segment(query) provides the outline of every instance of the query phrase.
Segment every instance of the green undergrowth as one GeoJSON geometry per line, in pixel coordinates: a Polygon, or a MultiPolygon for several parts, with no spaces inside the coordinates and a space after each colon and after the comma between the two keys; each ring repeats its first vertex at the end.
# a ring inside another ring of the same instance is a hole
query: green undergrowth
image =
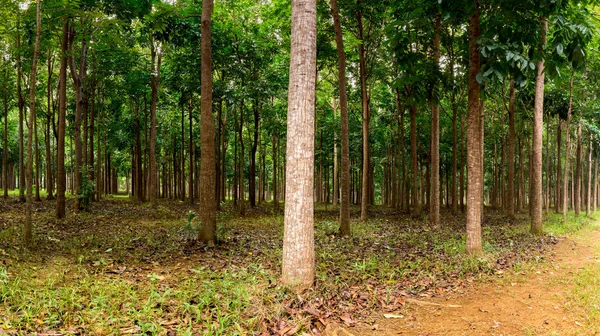
{"type": "MultiPolygon", "coordinates": [[[[283,232],[283,217],[266,203],[240,217],[232,203],[224,203],[218,217],[218,244],[214,249],[195,243],[195,236],[198,223],[193,215],[195,208],[185,202],[165,201],[154,209],[130,199],[109,197],[100,203],[91,203],[90,211],[77,215],[70,213],[65,221],[56,221],[53,216],[54,202],[36,203],[34,222],[35,247],[29,250],[20,247],[23,204],[13,201],[0,201],[0,210],[5,214],[0,222],[0,329],[9,332],[40,332],[57,331],[67,334],[165,334],[172,332],[183,335],[243,335],[257,333],[273,334],[323,328],[322,321],[349,316],[355,321],[368,316],[375,311],[401,310],[405,296],[426,295],[455,291],[468,282],[492,278],[506,270],[516,270],[544,260],[545,251],[556,241],[553,236],[587,229],[589,220],[580,217],[565,225],[550,214],[546,227],[549,235],[538,237],[530,235],[528,218],[523,214],[511,221],[495,210],[487,210],[483,226],[484,254],[476,259],[465,255],[464,214],[453,215],[443,208],[441,228],[430,228],[426,219],[416,220],[385,207],[373,207],[368,221],[352,220],[352,237],[339,237],[337,220],[338,208],[317,206],[315,227],[316,281],[312,289],[299,295],[278,285],[283,232]]],[[[359,208],[352,208],[352,218],[357,218],[359,208]]]]}

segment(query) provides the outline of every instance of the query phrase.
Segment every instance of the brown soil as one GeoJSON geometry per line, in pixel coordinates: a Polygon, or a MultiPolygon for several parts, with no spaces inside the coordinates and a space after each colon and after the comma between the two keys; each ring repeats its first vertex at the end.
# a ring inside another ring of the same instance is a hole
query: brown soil
{"type": "Polygon", "coordinates": [[[449,294],[439,294],[435,297],[427,297],[416,300],[407,299],[405,307],[400,311],[395,313],[395,318],[376,317],[373,324],[358,326],[350,330],[337,331],[340,336],[349,334],[387,336],[396,335],[562,335],[566,334],[581,335],[587,334],[582,317],[567,308],[566,296],[570,289],[561,284],[579,270],[600,262],[599,256],[593,247],[600,242],[600,231],[596,230],[584,236],[562,239],[550,254],[550,262],[540,266],[536,269],[519,274],[499,275],[500,281],[476,284],[468,288],[449,294]]]}

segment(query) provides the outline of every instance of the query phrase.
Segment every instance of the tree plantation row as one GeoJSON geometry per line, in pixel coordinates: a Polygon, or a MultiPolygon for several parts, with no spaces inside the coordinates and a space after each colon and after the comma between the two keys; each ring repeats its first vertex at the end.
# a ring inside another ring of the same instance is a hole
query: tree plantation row
{"type": "Polygon", "coordinates": [[[58,220],[67,217],[66,195],[74,195],[74,216],[107,195],[125,194],[156,208],[165,197],[197,205],[200,223],[197,240],[213,246],[217,241],[216,212],[229,201],[241,214],[263,202],[272,202],[275,213],[284,212],[283,283],[308,286],[314,281],[314,204],[330,204],[339,211],[339,235],[351,236],[350,205],[360,205],[360,220],[369,219],[369,206],[383,205],[422,219],[426,215],[432,229],[441,227],[440,208],[466,213],[466,253],[481,255],[483,206],[501,210],[511,220],[519,212],[529,212],[532,234],[543,234],[543,213],[592,212],[600,202],[598,174],[598,80],[600,72],[597,1],[588,0],[462,0],[458,1],[358,0],[167,0],[67,0],[4,0],[0,6],[0,34],[2,121],[2,187],[4,198],[11,195],[28,204],[23,234],[24,244],[32,245],[33,202],[55,200],[58,220]]]}

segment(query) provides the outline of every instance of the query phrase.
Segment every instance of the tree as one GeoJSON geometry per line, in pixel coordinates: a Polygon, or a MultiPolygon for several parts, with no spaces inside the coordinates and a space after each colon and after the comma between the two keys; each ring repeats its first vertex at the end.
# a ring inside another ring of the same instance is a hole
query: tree
{"type": "MultiPolygon", "coordinates": [[[[349,205],[350,207],[350,166],[349,143],[349,128],[348,107],[346,85],[346,58],[338,7],[337,0],[331,0],[331,7],[335,32],[335,36],[338,58],[338,79],[339,99],[341,122],[341,185],[340,220],[340,234],[347,236],[351,235],[349,205]]],[[[334,188],[334,191],[337,195],[337,189],[334,188]]]]}
{"type": "Polygon", "coordinates": [[[314,175],[314,132],[315,110],[316,56],[316,0],[292,0],[292,9],[291,50],[288,102],[287,131],[288,136],[286,157],[287,161],[286,176],[283,254],[282,263],[282,283],[302,289],[311,286],[315,278],[314,249],[314,187],[313,183],[314,175]]]}
{"type": "Polygon", "coordinates": [[[66,213],[65,193],[66,189],[65,153],[65,138],[66,116],[66,84],[67,58],[69,23],[68,19],[65,15],[63,21],[61,47],[61,63],[60,68],[58,93],[59,97],[58,102],[58,117],[57,152],[57,191],[56,214],[57,218],[61,219],[65,217],[66,213]]]}
{"type": "Polygon", "coordinates": [[[216,241],[216,203],[214,191],[216,187],[215,154],[215,144],[214,139],[215,129],[212,111],[212,60],[211,37],[211,18],[213,10],[213,0],[203,0],[201,29],[202,35],[201,49],[202,59],[201,110],[201,150],[200,181],[200,217],[202,228],[199,232],[199,240],[213,245],[216,241]]]}
{"type": "Polygon", "coordinates": [[[532,194],[530,200],[532,208],[531,225],[531,233],[539,235],[543,234],[542,221],[542,147],[543,134],[544,82],[545,76],[543,50],[546,43],[546,36],[548,29],[548,22],[545,17],[541,17],[540,45],[538,51],[541,55],[536,65],[537,71],[535,86],[534,117],[533,127],[532,148],[532,171],[530,177],[532,194]]]}
{"type": "Polygon", "coordinates": [[[40,45],[41,27],[41,16],[40,14],[41,0],[37,0],[36,15],[36,33],[33,57],[30,80],[30,98],[29,119],[28,123],[29,125],[27,145],[27,171],[26,184],[27,194],[26,219],[24,229],[24,243],[26,246],[30,246],[32,242],[32,222],[33,192],[32,188],[33,182],[33,140],[35,112],[35,95],[38,57],[40,45]]]}
{"type": "Polygon", "coordinates": [[[482,214],[483,176],[481,137],[480,96],[480,85],[477,79],[480,69],[480,56],[478,39],[481,37],[480,18],[480,5],[478,0],[474,0],[474,12],[469,19],[469,49],[468,90],[467,131],[467,169],[468,175],[467,192],[466,221],[466,250],[469,255],[478,255],[482,253],[481,227],[482,214]]]}

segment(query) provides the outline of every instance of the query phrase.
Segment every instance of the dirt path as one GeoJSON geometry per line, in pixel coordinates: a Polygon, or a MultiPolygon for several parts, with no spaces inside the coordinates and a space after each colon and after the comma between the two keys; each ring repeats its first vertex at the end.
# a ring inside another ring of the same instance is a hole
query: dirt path
{"type": "MultiPolygon", "coordinates": [[[[600,231],[596,230],[574,238],[561,240],[549,257],[551,261],[538,270],[529,271],[522,275],[510,275],[503,281],[473,285],[461,293],[443,294],[433,298],[424,298],[420,300],[408,300],[403,310],[397,313],[400,317],[387,319],[382,316],[371,325],[354,328],[350,333],[356,335],[376,335],[380,336],[401,335],[581,335],[587,334],[582,318],[567,307],[566,296],[570,289],[560,284],[566,279],[572,278],[576,271],[600,262],[597,246],[600,242],[600,231]]],[[[336,335],[348,335],[347,331],[340,331],[336,335]]]]}

